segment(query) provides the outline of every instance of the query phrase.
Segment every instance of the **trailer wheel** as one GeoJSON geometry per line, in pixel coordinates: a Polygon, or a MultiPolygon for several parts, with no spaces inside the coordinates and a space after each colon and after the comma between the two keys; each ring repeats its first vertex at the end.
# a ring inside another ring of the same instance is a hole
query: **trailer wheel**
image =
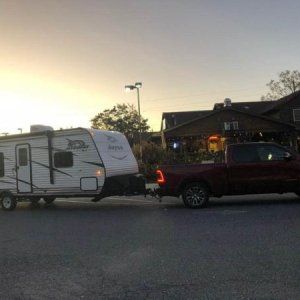
{"type": "Polygon", "coordinates": [[[186,207],[193,208],[199,208],[204,207],[207,203],[209,199],[209,195],[207,187],[203,184],[195,182],[187,185],[185,187],[182,194],[183,201],[186,207]]]}
{"type": "Polygon", "coordinates": [[[1,196],[0,202],[1,200],[1,206],[3,210],[10,211],[14,210],[16,208],[17,202],[15,198],[11,193],[7,192],[3,193],[1,196]]]}
{"type": "Polygon", "coordinates": [[[51,204],[53,201],[54,203],[55,197],[44,197],[43,199],[47,204],[51,204]]]}

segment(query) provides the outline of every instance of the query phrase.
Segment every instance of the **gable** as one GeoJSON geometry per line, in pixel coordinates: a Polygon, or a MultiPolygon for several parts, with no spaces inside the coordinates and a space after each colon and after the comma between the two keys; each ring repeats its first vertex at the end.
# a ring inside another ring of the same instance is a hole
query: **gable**
{"type": "Polygon", "coordinates": [[[257,115],[255,115],[238,111],[232,109],[226,108],[227,109],[218,110],[205,117],[197,119],[193,121],[185,123],[181,125],[170,129],[165,131],[165,137],[180,136],[191,136],[208,135],[216,133],[222,134],[225,132],[224,123],[227,122],[238,122],[238,129],[242,131],[254,132],[258,132],[262,131],[267,132],[281,131],[293,129],[293,126],[281,122],[257,115]]]}

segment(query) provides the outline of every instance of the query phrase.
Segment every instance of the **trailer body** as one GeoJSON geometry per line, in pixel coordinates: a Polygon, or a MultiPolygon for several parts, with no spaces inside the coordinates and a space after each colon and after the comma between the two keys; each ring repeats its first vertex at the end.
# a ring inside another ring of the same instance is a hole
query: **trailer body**
{"type": "Polygon", "coordinates": [[[138,174],[138,165],[127,140],[124,135],[118,132],[81,128],[61,130],[45,130],[41,129],[27,134],[10,135],[0,138],[0,193],[2,208],[12,209],[8,203],[11,197],[13,202],[29,199],[35,201],[43,198],[50,202],[57,197],[94,197],[94,200],[99,200],[104,197],[115,195],[134,194],[141,194],[145,189],[145,182],[142,175],[138,174]]]}

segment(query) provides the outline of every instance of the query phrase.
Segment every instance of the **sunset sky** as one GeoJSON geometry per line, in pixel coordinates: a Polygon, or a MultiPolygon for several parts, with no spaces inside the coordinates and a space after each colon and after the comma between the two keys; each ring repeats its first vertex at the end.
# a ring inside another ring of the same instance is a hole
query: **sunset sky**
{"type": "Polygon", "coordinates": [[[17,133],[20,127],[26,132],[31,124],[45,124],[55,128],[90,127],[90,119],[98,113],[119,103],[137,104],[137,92],[124,93],[124,85],[142,81],[143,85],[140,94],[142,115],[149,120],[149,124],[154,131],[159,130],[162,112],[174,111],[212,109],[214,103],[230,98],[234,101],[259,101],[261,96],[267,93],[266,83],[277,78],[279,72],[287,69],[300,71],[300,21],[299,16],[300,4],[298,0],[166,0],[0,0],[0,95],[1,107],[0,132],[17,133]]]}

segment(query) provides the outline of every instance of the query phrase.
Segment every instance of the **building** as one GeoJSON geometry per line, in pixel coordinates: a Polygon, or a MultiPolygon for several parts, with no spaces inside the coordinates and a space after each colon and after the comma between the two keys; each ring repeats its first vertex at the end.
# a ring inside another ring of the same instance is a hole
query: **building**
{"type": "Polygon", "coordinates": [[[229,99],[225,99],[224,103],[216,103],[211,111],[164,112],[162,116],[162,127],[161,134],[163,147],[170,148],[178,151],[191,152],[200,152],[209,150],[208,140],[211,135],[222,137],[225,143],[252,141],[273,141],[300,150],[300,91],[299,91],[275,101],[233,102],[229,99]]]}

